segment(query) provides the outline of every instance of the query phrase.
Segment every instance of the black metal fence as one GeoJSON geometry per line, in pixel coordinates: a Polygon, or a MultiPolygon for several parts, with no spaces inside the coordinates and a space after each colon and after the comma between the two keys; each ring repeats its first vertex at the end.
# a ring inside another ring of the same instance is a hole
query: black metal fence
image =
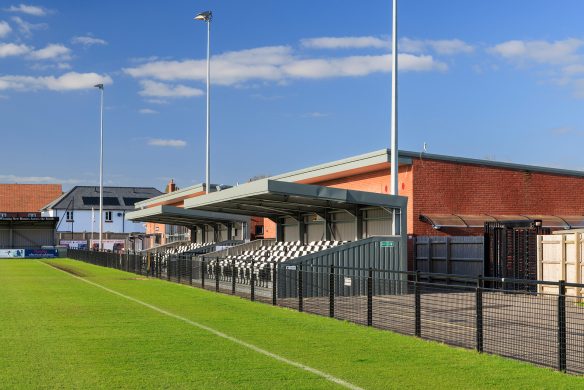
{"type": "Polygon", "coordinates": [[[253,261],[210,259],[197,260],[190,256],[145,256],[70,250],[69,257],[90,263],[168,280],[314,314],[326,316],[461,347],[521,360],[571,373],[584,374],[584,303],[580,298],[566,294],[566,287],[584,287],[573,283],[461,276],[435,273],[384,271],[370,268],[358,270],[332,266],[312,266],[308,271],[300,266],[280,267],[253,261]],[[538,283],[556,289],[556,294],[536,293],[538,283]],[[396,273],[403,276],[395,278],[396,273]]]}

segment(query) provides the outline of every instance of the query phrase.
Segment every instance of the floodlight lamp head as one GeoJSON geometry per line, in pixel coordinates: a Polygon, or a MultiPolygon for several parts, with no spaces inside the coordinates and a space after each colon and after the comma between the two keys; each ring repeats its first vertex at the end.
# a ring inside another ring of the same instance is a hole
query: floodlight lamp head
{"type": "Polygon", "coordinates": [[[200,20],[208,22],[210,22],[212,18],[212,11],[205,11],[198,14],[194,17],[194,20],[200,20]]]}
{"type": "Polygon", "coordinates": [[[101,84],[97,84],[93,86],[97,88],[99,89],[103,89],[102,90],[104,89],[104,85],[100,83],[101,84]]]}

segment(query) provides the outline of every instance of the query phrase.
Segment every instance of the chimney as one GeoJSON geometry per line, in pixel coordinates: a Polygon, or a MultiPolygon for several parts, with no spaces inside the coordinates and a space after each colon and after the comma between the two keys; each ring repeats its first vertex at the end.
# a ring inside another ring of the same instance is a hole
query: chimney
{"type": "Polygon", "coordinates": [[[165,192],[168,193],[176,191],[176,186],[173,180],[174,179],[170,179],[169,183],[167,184],[165,192]]]}

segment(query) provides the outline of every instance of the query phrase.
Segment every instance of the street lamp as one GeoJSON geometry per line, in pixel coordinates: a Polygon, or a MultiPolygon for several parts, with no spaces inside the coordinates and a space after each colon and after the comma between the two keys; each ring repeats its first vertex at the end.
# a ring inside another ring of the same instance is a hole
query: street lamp
{"type": "Polygon", "coordinates": [[[103,218],[102,214],[103,210],[103,110],[104,88],[104,84],[97,84],[94,86],[100,90],[100,160],[99,177],[100,185],[99,208],[99,251],[103,250],[102,238],[103,230],[103,218]]]}
{"type": "Polygon", "coordinates": [[[212,11],[206,11],[198,14],[194,17],[194,20],[201,20],[207,23],[207,71],[206,84],[207,82],[206,91],[207,104],[206,113],[206,193],[208,194],[210,191],[210,28],[212,17],[212,11]]]}

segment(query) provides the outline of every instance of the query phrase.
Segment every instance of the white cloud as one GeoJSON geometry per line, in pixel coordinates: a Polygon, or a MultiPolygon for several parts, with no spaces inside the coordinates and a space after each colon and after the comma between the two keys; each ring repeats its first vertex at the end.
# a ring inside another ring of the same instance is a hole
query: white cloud
{"type": "Polygon", "coordinates": [[[143,99],[148,103],[162,105],[166,105],[170,103],[169,101],[165,99],[155,98],[150,98],[148,99],[143,99]]]}
{"type": "Polygon", "coordinates": [[[0,21],[0,38],[3,38],[9,34],[12,30],[12,29],[9,24],[5,21],[0,21]]]}
{"type": "Polygon", "coordinates": [[[513,40],[504,42],[496,45],[487,50],[493,54],[515,62],[521,63],[532,62],[543,64],[562,64],[579,61],[581,57],[578,53],[578,49],[584,44],[584,40],[570,38],[569,39],[550,42],[546,41],[529,41],[513,40]]]}
{"type": "MultiPolygon", "coordinates": [[[[223,53],[212,57],[212,74],[213,82],[224,85],[230,85],[253,79],[276,80],[281,77],[279,66],[292,60],[291,49],[285,46],[273,46],[223,53]]],[[[206,80],[206,60],[185,60],[183,61],[154,61],[132,68],[123,69],[124,72],[136,78],[152,78],[169,81],[174,80],[206,80]]]]}
{"type": "MultiPolygon", "coordinates": [[[[272,46],[224,53],[212,57],[212,80],[215,84],[226,85],[234,85],[255,80],[281,82],[293,78],[322,78],[356,76],[363,76],[378,72],[389,72],[391,68],[391,55],[372,55],[306,59],[295,56],[291,48],[287,46],[272,46]]],[[[181,80],[191,80],[204,81],[206,77],[206,60],[185,60],[183,61],[152,61],[136,67],[122,69],[125,73],[135,78],[144,78],[168,81],[181,80]]],[[[424,55],[401,54],[399,58],[401,71],[428,71],[437,70],[442,71],[447,69],[447,65],[436,60],[432,56],[424,55]]]]}
{"type": "Polygon", "coordinates": [[[474,47],[471,45],[459,39],[443,40],[421,40],[406,38],[402,38],[399,42],[399,50],[408,53],[423,53],[431,50],[438,54],[445,55],[452,55],[462,53],[470,53],[474,51],[474,47]]]}
{"type": "Polygon", "coordinates": [[[73,38],[72,38],[71,42],[75,44],[80,44],[85,46],[100,45],[108,45],[107,41],[103,40],[104,39],[97,38],[90,36],[77,36],[73,38]]]}
{"type": "Polygon", "coordinates": [[[574,89],[574,95],[575,97],[580,99],[584,99],[584,79],[578,79],[572,81],[571,85],[574,89]]]}
{"type": "MultiPolygon", "coordinates": [[[[365,76],[373,73],[388,72],[391,70],[391,55],[368,56],[355,56],[339,58],[321,59],[298,60],[283,67],[285,74],[290,77],[297,78],[323,78],[338,77],[365,76]]],[[[417,56],[409,54],[400,54],[398,57],[400,71],[426,71],[437,70],[442,71],[447,70],[447,65],[434,60],[432,56],[417,56]]]]}
{"type": "Polygon", "coordinates": [[[47,15],[49,11],[41,7],[37,6],[21,4],[17,6],[13,5],[5,10],[9,12],[23,13],[28,15],[37,16],[43,16],[47,15]]]}
{"type": "Polygon", "coordinates": [[[26,54],[30,52],[31,48],[26,45],[22,44],[6,43],[0,43],[0,58],[14,56],[18,56],[26,54]]]}
{"type": "Polygon", "coordinates": [[[182,140],[174,139],[151,139],[148,141],[148,145],[155,146],[164,147],[168,147],[181,148],[186,146],[187,145],[186,141],[182,140]]]}
{"type": "Polygon", "coordinates": [[[570,133],[574,133],[575,129],[571,127],[566,126],[553,128],[550,131],[550,132],[556,135],[565,135],[570,133]]]}
{"type": "Polygon", "coordinates": [[[102,83],[107,85],[113,82],[109,76],[95,73],[85,73],[69,72],[58,77],[52,76],[43,76],[39,77],[15,75],[6,75],[0,76],[0,90],[32,91],[41,90],[63,91],[72,90],[76,90],[92,88],[95,84],[102,83]]]}
{"type": "Polygon", "coordinates": [[[197,88],[189,87],[182,85],[172,85],[154,81],[150,80],[143,80],[140,82],[142,89],[139,93],[140,95],[150,97],[187,97],[200,96],[204,94],[202,90],[197,88]]]}
{"type": "Polygon", "coordinates": [[[301,40],[301,45],[308,48],[327,49],[338,49],[361,48],[389,48],[390,44],[389,41],[377,37],[369,36],[364,36],[360,37],[324,37],[304,39],[301,40]]]}
{"type": "Polygon", "coordinates": [[[564,74],[569,75],[583,74],[584,72],[584,64],[574,64],[566,66],[562,69],[562,70],[564,74]]]}
{"type": "Polygon", "coordinates": [[[139,113],[144,114],[158,114],[158,111],[152,109],[146,108],[144,108],[139,110],[139,113]]]}
{"type": "Polygon", "coordinates": [[[326,117],[330,116],[330,114],[321,112],[310,112],[300,115],[305,118],[319,118],[326,117]]]}
{"type": "Polygon", "coordinates": [[[52,63],[37,63],[30,64],[29,68],[38,71],[42,71],[55,69],[62,70],[68,70],[72,68],[72,66],[68,63],[64,62],[52,63]]]}
{"type": "Polygon", "coordinates": [[[22,183],[48,183],[71,184],[76,184],[86,182],[86,180],[72,179],[62,179],[54,177],[48,176],[26,176],[8,175],[4,175],[0,174],[0,180],[7,182],[22,183]]]}
{"type": "MultiPolygon", "coordinates": [[[[43,48],[36,50],[32,47],[23,44],[7,43],[0,43],[0,57],[20,56],[27,55],[28,58],[34,60],[45,60],[66,61],[71,59],[71,50],[62,44],[50,44],[43,48]]],[[[65,69],[71,68],[69,64],[61,62],[56,66],[51,66],[52,68],[65,69]]],[[[39,66],[35,69],[45,69],[50,67],[43,67],[39,66]]]]}
{"type": "Polygon", "coordinates": [[[35,24],[24,21],[23,19],[17,16],[12,17],[12,19],[16,24],[21,34],[22,34],[26,37],[31,37],[32,35],[32,31],[34,30],[38,30],[45,29],[49,26],[45,23],[41,23],[35,24]]]}
{"type": "Polygon", "coordinates": [[[70,54],[71,50],[65,46],[61,44],[48,44],[45,48],[34,51],[30,53],[30,58],[39,60],[54,59],[65,60],[70,59],[70,54]]]}

